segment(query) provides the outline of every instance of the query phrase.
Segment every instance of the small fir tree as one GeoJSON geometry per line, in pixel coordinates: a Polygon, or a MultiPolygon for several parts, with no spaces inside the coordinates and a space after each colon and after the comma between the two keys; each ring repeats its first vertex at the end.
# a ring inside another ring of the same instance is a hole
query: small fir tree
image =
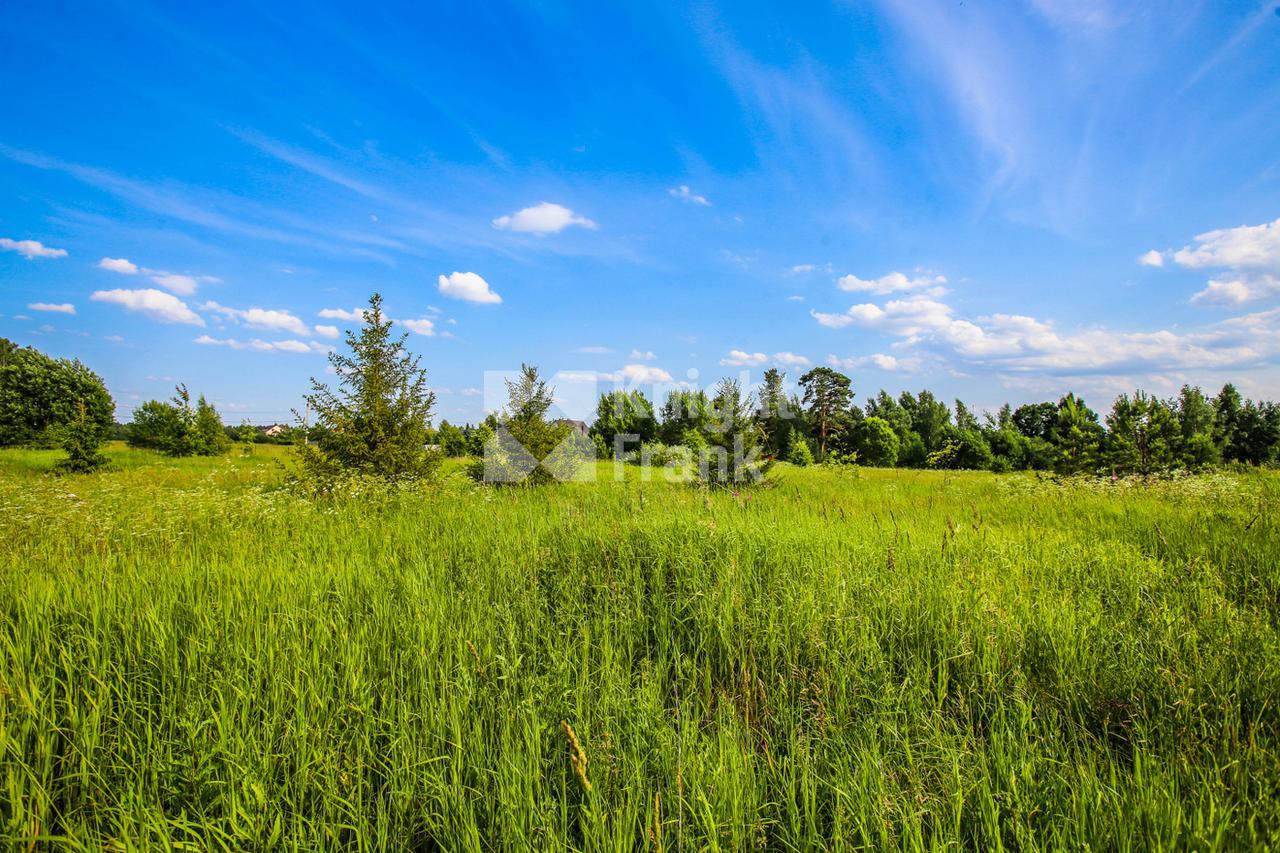
{"type": "Polygon", "coordinates": [[[387,478],[426,478],[434,474],[440,455],[428,447],[435,396],[427,387],[426,371],[419,366],[419,359],[406,350],[407,334],[393,335],[393,322],[383,314],[381,295],[374,293],[364,314],[364,324],[358,333],[347,331],[345,342],[350,354],[330,353],[329,361],[340,382],[335,390],[313,378],[307,400],[315,415],[315,427],[309,430],[314,443],[297,446],[305,472],[323,482],[346,473],[387,478]]]}
{"type": "Polygon", "coordinates": [[[59,464],[58,469],[73,473],[88,473],[105,466],[108,460],[100,451],[102,439],[100,426],[96,420],[90,417],[88,406],[81,400],[77,405],[77,415],[61,428],[61,447],[67,454],[67,458],[59,464]]]}

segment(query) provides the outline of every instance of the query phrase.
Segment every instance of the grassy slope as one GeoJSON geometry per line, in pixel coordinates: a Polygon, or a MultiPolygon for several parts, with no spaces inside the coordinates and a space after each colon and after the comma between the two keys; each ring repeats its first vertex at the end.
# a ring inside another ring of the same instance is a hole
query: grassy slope
{"type": "Polygon", "coordinates": [[[358,495],[314,505],[268,487],[278,470],[270,454],[177,462],[116,448],[117,472],[64,479],[38,474],[57,454],[0,452],[0,836],[77,838],[93,849],[106,837],[145,847],[178,838],[231,849],[275,846],[629,848],[652,844],[655,826],[666,848],[973,846],[1133,848],[1280,844],[1280,633],[1280,537],[1274,512],[1280,481],[1275,475],[1215,476],[1152,488],[1057,486],[1028,476],[778,468],[771,487],[716,495],[661,481],[564,485],[539,491],[475,489],[456,475],[432,491],[358,495]],[[572,724],[586,751],[589,791],[575,775],[560,719],[572,724]]]}

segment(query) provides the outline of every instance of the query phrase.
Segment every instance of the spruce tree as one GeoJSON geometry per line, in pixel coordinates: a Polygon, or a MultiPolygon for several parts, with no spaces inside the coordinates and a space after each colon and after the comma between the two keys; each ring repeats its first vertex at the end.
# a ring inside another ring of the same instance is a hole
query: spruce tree
{"type": "Polygon", "coordinates": [[[313,442],[298,446],[305,471],[323,480],[347,473],[388,478],[419,478],[432,476],[438,463],[439,455],[428,447],[435,396],[427,387],[426,371],[419,366],[419,358],[406,351],[407,334],[393,335],[394,322],[383,314],[381,295],[371,295],[360,332],[347,331],[345,342],[350,354],[331,353],[328,360],[339,379],[336,390],[312,378],[312,392],[305,396],[316,419],[310,432],[313,442]]]}

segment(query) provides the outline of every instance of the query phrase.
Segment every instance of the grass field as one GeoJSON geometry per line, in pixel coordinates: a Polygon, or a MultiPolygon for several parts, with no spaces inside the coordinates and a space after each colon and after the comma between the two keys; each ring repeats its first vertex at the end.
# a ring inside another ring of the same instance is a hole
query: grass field
{"type": "Polygon", "coordinates": [[[13,850],[56,839],[69,848],[295,849],[807,849],[814,848],[1217,849],[1280,845],[1280,478],[1275,473],[1221,474],[1152,485],[1050,482],[1033,476],[776,467],[767,485],[735,494],[655,481],[577,483],[536,490],[475,488],[455,472],[434,488],[356,493],[313,503],[279,489],[276,454],[177,461],[114,447],[115,472],[85,477],[45,476],[57,453],[0,452],[0,833],[13,850]]]}

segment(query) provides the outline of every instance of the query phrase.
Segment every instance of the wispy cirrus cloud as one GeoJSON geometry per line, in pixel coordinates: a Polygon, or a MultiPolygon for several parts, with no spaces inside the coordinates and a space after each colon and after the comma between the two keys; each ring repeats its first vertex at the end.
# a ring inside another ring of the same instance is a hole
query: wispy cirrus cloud
{"type": "Polygon", "coordinates": [[[692,191],[688,185],[682,185],[668,190],[668,195],[675,199],[696,205],[710,207],[711,203],[707,198],[692,191]]]}

